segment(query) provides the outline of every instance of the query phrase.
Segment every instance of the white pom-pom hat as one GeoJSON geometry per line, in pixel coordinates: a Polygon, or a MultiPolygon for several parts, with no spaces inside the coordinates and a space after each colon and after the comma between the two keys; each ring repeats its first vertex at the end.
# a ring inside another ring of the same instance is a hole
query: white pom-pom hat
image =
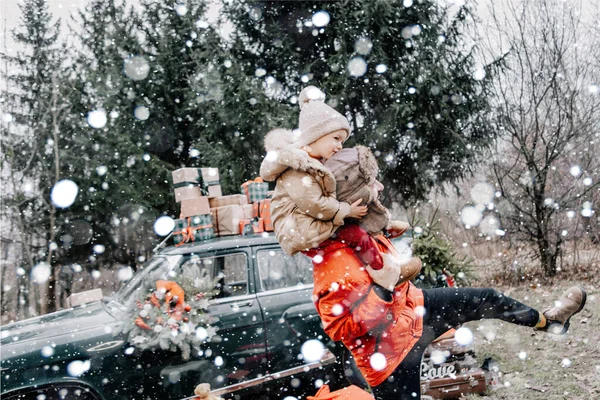
{"type": "Polygon", "coordinates": [[[299,118],[299,126],[300,134],[296,144],[299,146],[309,145],[324,136],[338,130],[345,130],[347,134],[345,140],[347,139],[350,133],[350,127],[346,118],[334,109],[325,103],[325,94],[315,86],[308,86],[302,90],[299,96],[299,105],[301,110],[299,118]]]}

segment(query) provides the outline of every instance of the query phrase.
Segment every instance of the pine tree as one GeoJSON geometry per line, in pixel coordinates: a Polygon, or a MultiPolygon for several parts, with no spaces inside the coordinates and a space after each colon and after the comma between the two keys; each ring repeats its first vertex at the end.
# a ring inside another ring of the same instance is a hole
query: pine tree
{"type": "Polygon", "coordinates": [[[157,215],[166,214],[177,218],[178,212],[173,196],[170,173],[173,169],[183,166],[205,166],[191,143],[203,133],[194,129],[195,121],[203,121],[207,112],[197,101],[198,94],[208,83],[202,76],[218,43],[217,34],[202,23],[205,10],[204,2],[185,3],[172,1],[142,1],[140,12],[112,0],[91,2],[79,16],[83,32],[78,39],[84,47],[75,66],[79,98],[72,101],[77,104],[76,117],[78,122],[77,135],[83,153],[93,155],[85,159],[85,191],[74,213],[85,217],[94,232],[94,238],[84,245],[70,248],[66,255],[73,257],[76,250],[84,258],[92,255],[92,263],[116,261],[134,266],[145,259],[159,239],[152,231],[152,225],[157,215]],[[106,121],[102,126],[94,128],[89,117],[99,115],[106,121]],[[105,247],[102,255],[92,253],[96,243],[105,247]]]}
{"type": "Polygon", "coordinates": [[[298,112],[296,96],[303,87],[313,83],[327,93],[329,104],[348,116],[354,134],[348,145],[367,144],[378,156],[388,194],[396,199],[411,200],[423,198],[434,185],[460,178],[469,172],[478,154],[493,138],[494,131],[486,119],[488,80],[483,78],[490,70],[475,71],[472,49],[466,45],[465,31],[473,15],[467,4],[454,15],[434,1],[422,0],[413,2],[380,0],[366,3],[351,1],[327,2],[230,2],[223,7],[223,15],[235,25],[231,37],[230,56],[238,75],[225,82],[225,91],[240,96],[229,102],[237,105],[225,121],[239,121],[253,135],[245,138],[247,145],[240,153],[238,140],[224,141],[224,145],[233,154],[232,159],[249,158],[252,167],[245,169],[253,174],[257,170],[262,152],[262,138],[268,130],[279,126],[296,127],[298,112]]]}
{"type": "MultiPolygon", "coordinates": [[[[48,285],[50,294],[48,303],[39,301],[42,313],[54,308],[52,292],[55,288],[54,282],[56,227],[60,212],[50,200],[50,190],[62,177],[63,171],[61,160],[64,153],[59,142],[63,140],[63,125],[70,106],[64,99],[65,89],[61,84],[67,78],[61,73],[62,57],[58,41],[60,21],[53,22],[45,0],[24,0],[19,6],[22,12],[21,23],[13,33],[13,38],[20,51],[14,56],[2,55],[10,69],[7,75],[8,85],[3,94],[3,101],[11,113],[12,123],[3,127],[3,163],[10,172],[5,181],[7,189],[2,194],[7,218],[16,224],[23,257],[21,279],[18,288],[24,292],[18,295],[25,315],[37,314],[36,305],[29,305],[29,276],[35,266],[50,272],[48,281],[35,283],[48,285]]],[[[39,293],[35,288],[34,295],[39,293]]]]}

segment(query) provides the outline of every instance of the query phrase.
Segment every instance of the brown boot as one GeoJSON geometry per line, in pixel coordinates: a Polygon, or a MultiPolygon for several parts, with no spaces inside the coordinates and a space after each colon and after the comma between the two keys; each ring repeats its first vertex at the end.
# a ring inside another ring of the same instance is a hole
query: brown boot
{"type": "Polygon", "coordinates": [[[422,264],[421,260],[417,257],[412,257],[405,261],[401,261],[400,265],[401,267],[401,271],[399,279],[397,285],[401,284],[408,281],[412,280],[418,276],[422,268],[422,264]]]}
{"type": "Polygon", "coordinates": [[[565,291],[558,301],[556,301],[554,307],[544,310],[543,313],[547,321],[545,326],[537,329],[559,335],[564,335],[570,327],[570,318],[582,310],[586,302],[586,292],[581,286],[573,286],[565,291]]]}

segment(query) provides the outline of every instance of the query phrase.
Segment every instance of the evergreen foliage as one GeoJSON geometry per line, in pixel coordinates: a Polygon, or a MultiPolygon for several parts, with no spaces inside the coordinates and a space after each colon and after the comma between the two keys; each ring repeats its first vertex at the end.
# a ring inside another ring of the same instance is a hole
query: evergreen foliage
{"type": "Polygon", "coordinates": [[[24,0],[19,6],[22,12],[21,24],[13,33],[14,42],[19,50],[15,56],[1,55],[7,67],[7,86],[2,92],[3,107],[11,117],[11,121],[3,120],[2,135],[3,190],[2,194],[3,212],[18,232],[18,237],[11,238],[20,245],[23,257],[19,266],[25,270],[18,288],[23,291],[24,309],[29,311],[27,290],[29,286],[28,275],[34,265],[41,262],[54,263],[53,248],[49,246],[56,239],[54,230],[59,212],[50,201],[50,190],[64,172],[64,166],[59,162],[68,151],[68,146],[63,143],[64,118],[68,115],[69,104],[64,101],[65,89],[60,84],[65,77],[62,72],[63,58],[58,41],[60,21],[53,22],[45,0],[24,0]]]}
{"type": "MultiPolygon", "coordinates": [[[[412,232],[413,237],[412,246],[413,255],[421,259],[423,266],[420,275],[417,279],[417,284],[422,287],[436,287],[443,286],[446,278],[444,272],[449,273],[455,280],[457,284],[464,284],[468,283],[468,279],[471,275],[474,266],[472,260],[467,257],[460,257],[454,249],[453,245],[444,234],[436,218],[437,209],[432,216],[429,223],[424,224],[425,226],[420,234],[416,234],[412,232]]],[[[417,221],[413,221],[412,226],[421,226],[417,221]]]]}
{"type": "Polygon", "coordinates": [[[180,167],[219,167],[224,194],[237,193],[242,182],[256,177],[264,154],[263,137],[272,127],[297,127],[299,109],[296,97],[303,87],[313,83],[327,93],[329,104],[347,115],[355,133],[348,146],[360,143],[369,146],[379,158],[383,181],[392,199],[410,201],[424,197],[433,186],[466,175],[478,152],[495,136],[485,117],[488,80],[474,77],[473,50],[464,45],[463,32],[470,25],[471,11],[466,5],[453,15],[431,0],[414,1],[410,7],[399,1],[223,2],[220,23],[209,22],[205,0],[142,0],[136,8],[114,0],[91,0],[74,22],[68,45],[59,48],[58,23],[52,24],[45,0],[23,0],[23,21],[14,39],[22,50],[17,57],[4,57],[18,71],[10,74],[10,90],[3,94],[3,101],[10,106],[14,122],[3,126],[3,161],[13,169],[14,192],[3,193],[11,215],[18,223],[29,268],[42,260],[54,266],[80,262],[87,270],[117,263],[134,266],[148,257],[158,240],[151,227],[160,214],[178,217],[178,207],[173,198],[170,171],[180,167]],[[71,179],[80,189],[74,204],[61,210],[50,202],[50,190],[59,179],[71,179]],[[225,39],[217,32],[228,22],[233,29],[225,39]],[[318,15],[329,17],[328,23],[319,22],[318,15]],[[95,116],[107,121],[91,122],[95,116]]]}
{"type": "MultiPolygon", "coordinates": [[[[415,1],[409,8],[400,1],[380,1],[366,2],[348,1],[326,2],[313,1],[291,2],[231,2],[224,5],[223,14],[233,25],[230,48],[231,59],[239,65],[235,72],[244,75],[224,82],[236,88],[242,80],[253,94],[251,104],[244,97],[236,100],[241,120],[251,121],[249,144],[250,152],[237,155],[258,164],[263,135],[272,127],[297,127],[298,110],[296,96],[304,86],[314,84],[326,92],[329,104],[348,116],[355,136],[347,145],[366,144],[378,155],[384,184],[393,198],[408,201],[423,198],[434,185],[459,178],[470,172],[477,153],[491,141],[495,133],[486,118],[489,79],[481,79],[482,73],[475,75],[474,50],[466,45],[464,34],[472,19],[472,11],[466,4],[454,15],[434,1],[415,1]],[[330,21],[322,27],[317,16],[326,11],[330,21]],[[254,119],[257,108],[263,117],[254,119]],[[279,101],[277,110],[271,106],[279,101]],[[361,65],[367,69],[362,74],[361,65]]],[[[235,155],[236,142],[223,143],[235,155]]],[[[255,166],[247,170],[249,174],[257,170],[255,166]]]]}

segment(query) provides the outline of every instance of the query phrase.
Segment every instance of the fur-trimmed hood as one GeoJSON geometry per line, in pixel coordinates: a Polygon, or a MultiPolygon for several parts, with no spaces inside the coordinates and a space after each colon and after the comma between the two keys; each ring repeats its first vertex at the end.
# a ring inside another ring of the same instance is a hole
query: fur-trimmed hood
{"type": "Polygon", "coordinates": [[[269,182],[276,181],[280,175],[290,168],[299,171],[305,172],[314,176],[321,177],[323,184],[323,188],[327,196],[336,191],[336,183],[333,174],[318,160],[310,157],[307,152],[298,147],[296,138],[293,131],[288,129],[275,129],[267,133],[264,140],[264,145],[267,153],[261,165],[260,171],[260,175],[265,181],[269,182]]]}

